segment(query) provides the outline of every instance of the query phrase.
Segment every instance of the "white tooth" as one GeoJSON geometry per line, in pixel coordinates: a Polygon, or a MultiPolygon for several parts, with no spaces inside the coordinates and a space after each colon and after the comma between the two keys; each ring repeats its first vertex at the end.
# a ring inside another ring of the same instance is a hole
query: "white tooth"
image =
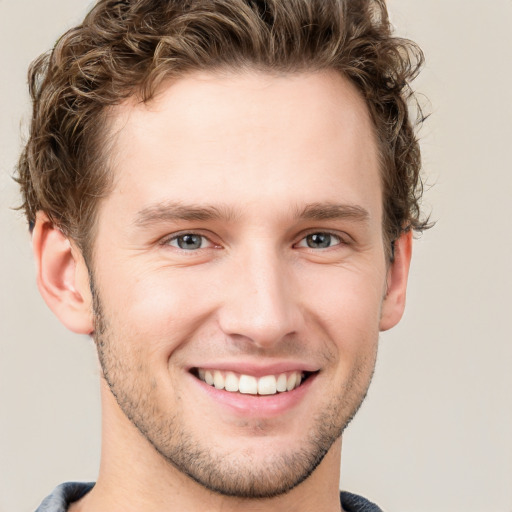
{"type": "Polygon", "coordinates": [[[232,372],[227,372],[226,375],[225,379],[225,383],[224,383],[226,391],[234,392],[238,392],[239,388],[239,380],[237,376],[232,372]]]}
{"type": "Polygon", "coordinates": [[[287,391],[290,391],[294,389],[295,387],[297,377],[297,373],[295,371],[288,376],[287,383],[287,391]]]}
{"type": "Polygon", "coordinates": [[[224,389],[224,377],[220,371],[216,370],[215,369],[214,376],[214,384],[215,388],[220,389],[224,389]]]}
{"type": "Polygon", "coordinates": [[[276,379],[274,375],[271,375],[262,377],[258,380],[258,394],[263,395],[271,395],[276,394],[276,379]]]}
{"type": "Polygon", "coordinates": [[[198,374],[200,379],[204,381],[205,379],[205,370],[203,369],[198,369],[198,374]]]}
{"type": "Polygon", "coordinates": [[[284,374],[280,374],[277,380],[276,384],[276,388],[278,392],[285,392],[287,389],[287,378],[286,374],[282,373],[284,374]]]}
{"type": "Polygon", "coordinates": [[[295,384],[295,388],[299,387],[301,383],[302,379],[302,374],[300,371],[297,375],[296,383],[295,384]]]}
{"type": "Polygon", "coordinates": [[[252,376],[245,375],[241,375],[239,382],[239,389],[240,393],[247,394],[257,394],[258,390],[258,386],[256,378],[252,376]]]}
{"type": "Polygon", "coordinates": [[[214,378],[212,372],[208,370],[206,370],[205,373],[205,382],[209,385],[213,385],[214,383],[214,378]]]}

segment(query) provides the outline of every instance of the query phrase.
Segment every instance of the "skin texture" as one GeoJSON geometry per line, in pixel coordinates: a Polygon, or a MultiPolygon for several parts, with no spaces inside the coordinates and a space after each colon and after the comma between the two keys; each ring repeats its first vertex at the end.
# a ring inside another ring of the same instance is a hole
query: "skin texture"
{"type": "Polygon", "coordinates": [[[364,399],[375,365],[379,332],[397,324],[403,312],[411,239],[406,233],[396,243],[394,264],[386,260],[382,228],[382,198],[376,146],[365,102],[345,79],[333,72],[273,76],[251,72],[243,74],[194,74],[167,85],[148,106],[130,101],[111,111],[115,150],[110,159],[115,178],[113,190],[100,204],[92,261],[88,269],[78,250],[40,213],[33,237],[39,269],[39,286],[49,305],[70,329],[94,335],[104,376],[102,386],[104,433],[101,469],[97,485],[73,510],[159,510],[231,510],[339,510],[338,485],[341,433],[364,399]],[[285,394],[231,402],[232,393],[215,392],[194,376],[194,368],[219,368],[257,375],[296,369],[315,373],[290,399],[285,394]],[[315,232],[331,235],[327,248],[311,246],[315,232]],[[185,234],[196,234],[200,248],[180,249],[185,234]]]}

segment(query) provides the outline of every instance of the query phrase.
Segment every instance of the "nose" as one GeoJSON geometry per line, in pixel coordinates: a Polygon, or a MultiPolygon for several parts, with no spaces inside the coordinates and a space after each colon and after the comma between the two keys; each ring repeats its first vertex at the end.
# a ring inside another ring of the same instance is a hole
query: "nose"
{"type": "Polygon", "coordinates": [[[259,348],[269,348],[285,338],[300,331],[303,320],[298,292],[292,270],[275,251],[260,251],[244,255],[232,268],[223,286],[222,294],[224,298],[219,314],[220,327],[228,337],[247,340],[259,348]]]}

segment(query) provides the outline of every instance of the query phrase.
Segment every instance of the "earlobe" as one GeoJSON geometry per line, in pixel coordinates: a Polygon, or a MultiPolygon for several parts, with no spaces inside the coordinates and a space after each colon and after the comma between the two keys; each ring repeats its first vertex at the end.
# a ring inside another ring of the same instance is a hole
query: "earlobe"
{"type": "Polygon", "coordinates": [[[33,249],[37,271],[37,284],[42,297],[53,312],[66,327],[74,332],[82,334],[89,334],[93,332],[92,298],[90,291],[87,266],[78,248],[50,221],[45,213],[40,211],[37,215],[32,237],[33,249]]]}
{"type": "Polygon", "coordinates": [[[412,252],[412,231],[409,230],[401,235],[394,243],[394,259],[388,268],[386,293],[383,301],[380,324],[380,330],[385,331],[395,326],[400,320],[403,314],[405,307],[407,283],[412,252]]]}

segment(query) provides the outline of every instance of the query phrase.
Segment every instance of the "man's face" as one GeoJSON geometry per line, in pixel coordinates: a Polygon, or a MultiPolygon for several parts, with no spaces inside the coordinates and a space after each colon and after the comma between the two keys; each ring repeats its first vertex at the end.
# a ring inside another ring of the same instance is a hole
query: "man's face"
{"type": "Polygon", "coordinates": [[[352,86],[339,75],[326,73],[275,76],[252,73],[240,75],[192,75],[169,85],[148,105],[128,103],[114,110],[113,133],[117,133],[112,163],[116,179],[112,193],[100,204],[93,267],[97,319],[96,340],[105,377],[122,411],[165,459],[203,485],[224,494],[251,497],[273,496],[292,488],[310,474],[340,434],[364,399],[374,367],[388,267],[383,243],[381,189],[376,148],[367,108],[352,86]]]}

